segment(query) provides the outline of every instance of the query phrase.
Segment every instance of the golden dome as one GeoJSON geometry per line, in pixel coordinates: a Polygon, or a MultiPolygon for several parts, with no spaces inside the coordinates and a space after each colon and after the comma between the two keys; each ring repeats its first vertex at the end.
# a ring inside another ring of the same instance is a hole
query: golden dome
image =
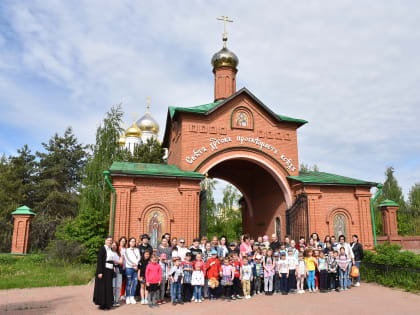
{"type": "Polygon", "coordinates": [[[230,67],[236,69],[239,63],[239,59],[238,58],[235,54],[226,47],[223,47],[222,49],[213,55],[211,62],[213,66],[213,68],[224,67],[230,67]]]}
{"type": "Polygon", "coordinates": [[[150,114],[150,113],[147,109],[147,111],[144,116],[139,119],[136,123],[139,127],[141,131],[147,131],[155,133],[157,135],[159,132],[160,127],[159,127],[158,123],[154,120],[150,114]]]}
{"type": "Polygon", "coordinates": [[[125,136],[130,137],[136,137],[140,138],[142,135],[142,133],[140,129],[134,121],[132,125],[132,126],[128,128],[125,134],[125,136]]]}
{"type": "Polygon", "coordinates": [[[120,146],[124,146],[126,142],[126,137],[123,133],[117,142],[120,146]]]}

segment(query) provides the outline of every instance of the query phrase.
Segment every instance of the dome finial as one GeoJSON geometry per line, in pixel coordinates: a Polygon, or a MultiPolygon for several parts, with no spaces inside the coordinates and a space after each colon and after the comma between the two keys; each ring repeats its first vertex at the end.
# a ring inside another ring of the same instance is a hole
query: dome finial
{"type": "Polygon", "coordinates": [[[149,113],[150,111],[149,112],[150,107],[150,103],[151,99],[150,97],[146,97],[147,104],[146,109],[147,107],[147,111],[145,112],[149,113]]]}
{"type": "Polygon", "coordinates": [[[222,16],[218,18],[217,19],[217,20],[224,21],[224,33],[222,34],[223,36],[223,43],[224,41],[223,47],[227,48],[226,47],[227,39],[226,22],[233,22],[233,20],[229,19],[228,16],[222,16]]]}

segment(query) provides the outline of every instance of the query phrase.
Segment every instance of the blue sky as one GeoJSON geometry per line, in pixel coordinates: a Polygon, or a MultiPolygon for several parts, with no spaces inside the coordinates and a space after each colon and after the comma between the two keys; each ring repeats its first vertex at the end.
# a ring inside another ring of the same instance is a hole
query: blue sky
{"type": "Polygon", "coordinates": [[[413,183],[420,181],[420,88],[420,1],[404,1],[236,1],[56,1],[4,1],[0,1],[0,152],[11,154],[26,143],[35,150],[55,132],[63,133],[67,126],[72,126],[79,139],[85,143],[93,142],[96,127],[112,104],[122,103],[129,124],[135,111],[139,117],[144,111],[146,97],[151,96],[152,113],[161,125],[162,136],[168,106],[192,106],[213,101],[213,81],[210,62],[212,54],[221,48],[222,23],[215,20],[217,16],[228,15],[235,21],[228,26],[229,37],[228,46],[239,56],[238,88],[245,86],[277,113],[309,120],[309,124],[299,129],[299,156],[301,162],[318,165],[321,170],[367,180],[383,181],[385,167],[393,165],[400,184],[406,194],[413,183]]]}

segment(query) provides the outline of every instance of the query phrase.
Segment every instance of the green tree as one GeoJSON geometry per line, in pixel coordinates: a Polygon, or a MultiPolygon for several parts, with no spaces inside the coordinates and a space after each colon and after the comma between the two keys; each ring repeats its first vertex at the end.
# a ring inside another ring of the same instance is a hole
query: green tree
{"type": "Polygon", "coordinates": [[[163,163],[164,150],[158,140],[149,140],[145,145],[138,147],[133,154],[126,150],[120,148],[117,142],[123,129],[121,129],[123,113],[121,105],[116,105],[111,108],[96,132],[96,142],[89,147],[92,153],[88,160],[84,171],[81,189],[80,190],[80,206],[79,215],[73,220],[66,223],[60,230],[58,237],[64,240],[72,240],[77,241],[84,245],[87,251],[86,260],[91,262],[96,260],[97,252],[109,230],[109,218],[111,194],[110,188],[105,182],[103,172],[109,169],[113,161],[123,161],[153,163],[163,163]]]}
{"type": "Polygon", "coordinates": [[[415,214],[420,214],[420,183],[415,183],[411,188],[409,192],[408,199],[408,206],[411,212],[415,214]]]}
{"type": "Polygon", "coordinates": [[[35,187],[35,181],[37,165],[35,158],[28,146],[24,145],[22,148],[17,150],[17,156],[13,156],[7,157],[3,154],[0,159],[0,216],[3,220],[0,220],[0,252],[10,252],[13,225],[13,221],[11,213],[19,206],[26,205],[32,209],[34,205],[35,187]]]}
{"type": "Polygon", "coordinates": [[[319,167],[315,164],[312,166],[308,164],[301,163],[300,166],[299,170],[302,172],[319,172],[319,167]]]}
{"type": "MultiPolygon", "coordinates": [[[[217,235],[218,236],[225,235],[229,239],[238,239],[242,233],[242,217],[241,210],[239,207],[239,201],[242,196],[238,190],[233,185],[227,185],[223,191],[223,198],[221,203],[219,203],[215,207],[214,198],[212,198],[213,202],[208,209],[207,226],[208,235],[211,236],[217,235]]],[[[214,191],[214,185],[212,187],[210,195],[212,196],[214,191]]],[[[207,190],[207,194],[209,195],[209,190],[207,190]]]]}
{"type": "Polygon", "coordinates": [[[49,143],[41,143],[45,151],[36,153],[39,160],[36,180],[37,182],[34,210],[37,214],[32,223],[30,249],[44,249],[48,244],[50,240],[55,238],[56,228],[68,218],[73,218],[77,215],[79,206],[79,200],[78,191],[81,183],[82,173],[86,163],[86,151],[87,147],[79,143],[71,128],[70,127],[65,130],[63,137],[56,134],[50,138],[49,143]]]}

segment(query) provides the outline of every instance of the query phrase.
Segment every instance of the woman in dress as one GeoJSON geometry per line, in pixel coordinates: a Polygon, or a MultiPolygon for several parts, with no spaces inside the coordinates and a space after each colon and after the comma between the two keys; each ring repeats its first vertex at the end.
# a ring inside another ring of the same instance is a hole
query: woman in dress
{"type": "Polygon", "coordinates": [[[114,254],[111,249],[112,237],[108,236],[105,241],[105,245],[100,248],[98,253],[97,262],[97,267],[95,275],[95,281],[93,301],[102,310],[107,310],[111,308],[114,301],[112,281],[113,277],[114,261],[114,254]]]}

